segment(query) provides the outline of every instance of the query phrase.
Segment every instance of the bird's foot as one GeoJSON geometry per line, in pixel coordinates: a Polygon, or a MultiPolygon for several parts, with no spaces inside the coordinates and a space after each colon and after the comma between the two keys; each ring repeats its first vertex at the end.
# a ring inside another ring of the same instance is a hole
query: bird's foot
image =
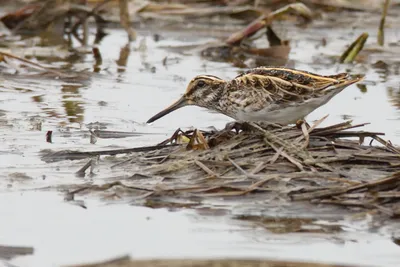
{"type": "Polygon", "coordinates": [[[299,119],[298,121],[297,119],[296,126],[299,130],[300,129],[302,128],[302,124],[306,124],[305,125],[308,130],[311,126],[307,123],[308,122],[304,119],[299,119]]]}
{"type": "Polygon", "coordinates": [[[238,121],[234,121],[226,124],[225,129],[226,131],[230,131],[235,130],[235,131],[237,134],[241,131],[246,131],[250,130],[250,128],[247,122],[238,121]]]}

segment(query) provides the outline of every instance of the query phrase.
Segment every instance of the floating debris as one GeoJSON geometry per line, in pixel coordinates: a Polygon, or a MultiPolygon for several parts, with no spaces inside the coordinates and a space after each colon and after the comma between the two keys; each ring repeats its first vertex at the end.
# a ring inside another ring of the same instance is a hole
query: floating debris
{"type": "Polygon", "coordinates": [[[66,81],[71,80],[76,81],[79,79],[84,79],[88,78],[89,74],[84,71],[79,73],[71,70],[67,72],[57,69],[44,66],[40,64],[24,58],[8,53],[0,51],[0,62],[6,63],[7,71],[13,70],[13,72],[19,74],[26,69],[26,73],[22,73],[31,77],[37,76],[57,79],[61,79],[66,81]],[[40,72],[34,72],[34,70],[38,71],[40,72]]]}
{"type": "Polygon", "coordinates": [[[367,41],[368,37],[368,33],[363,33],[350,45],[342,55],[340,58],[340,63],[351,63],[356,57],[363,48],[366,41],[367,41]]]}
{"type": "Polygon", "coordinates": [[[385,0],[385,2],[382,9],[382,15],[379,26],[378,35],[378,44],[382,46],[384,45],[384,32],[385,22],[389,5],[390,5],[390,0],[385,0]]]}
{"type": "Polygon", "coordinates": [[[42,154],[41,159],[46,162],[55,162],[63,160],[76,160],[83,159],[94,156],[103,155],[115,155],[135,152],[152,151],[156,149],[161,149],[167,147],[173,147],[177,145],[168,145],[164,146],[160,145],[158,146],[154,146],[144,147],[125,149],[114,150],[94,151],[87,152],[73,151],[65,150],[67,151],[62,151],[54,152],[50,150],[42,150],[41,153],[42,154]]]}
{"type": "Polygon", "coordinates": [[[176,259],[154,260],[136,260],[132,259],[128,256],[121,257],[97,263],[73,265],[68,267],[140,267],[163,267],[167,266],[186,267],[190,267],[194,266],[199,267],[218,267],[222,266],[231,267],[237,266],[256,267],[345,267],[349,267],[352,265],[329,264],[306,262],[285,261],[271,260],[258,260],[236,259],[214,259],[210,260],[204,259],[176,259]]]}
{"type": "Polygon", "coordinates": [[[267,15],[260,18],[253,22],[244,29],[231,35],[225,42],[228,44],[233,45],[240,43],[244,39],[254,34],[261,29],[265,27],[271,25],[272,21],[285,14],[293,11],[300,16],[308,21],[312,19],[313,14],[311,10],[301,3],[297,3],[293,4],[289,4],[267,15]]]}
{"type": "MultiPolygon", "coordinates": [[[[351,209],[355,207],[379,212],[391,217],[400,216],[399,202],[400,196],[397,190],[400,183],[400,150],[380,137],[384,133],[352,130],[367,124],[352,125],[350,121],[322,128],[317,127],[324,118],[307,128],[304,123],[300,126],[265,129],[251,123],[242,125],[238,132],[229,128],[219,131],[206,131],[192,130],[184,132],[179,130],[170,138],[156,146],[95,153],[98,155],[136,152],[122,162],[115,164],[115,168],[135,169],[132,176],[101,185],[88,185],[69,192],[75,194],[113,190],[124,191],[124,197],[136,199],[175,197],[180,199],[224,197],[243,197],[250,194],[256,194],[264,199],[274,199],[278,197],[287,201],[311,201],[311,203],[339,205],[351,209]],[[268,138],[264,132],[270,132],[277,137],[276,142],[268,138]],[[369,145],[363,145],[366,138],[372,138],[369,145]],[[377,141],[381,145],[373,146],[371,141],[377,141]],[[147,179],[132,178],[138,175],[147,179]]],[[[75,152],[74,156],[64,151],[64,158],[80,158],[92,156],[94,152],[75,152]]],[[[55,153],[49,158],[61,158],[55,153]]]]}
{"type": "Polygon", "coordinates": [[[8,246],[0,245],[0,260],[1,258],[6,259],[11,259],[17,256],[25,255],[29,255],[34,253],[34,249],[33,247],[13,246],[8,246]]]}

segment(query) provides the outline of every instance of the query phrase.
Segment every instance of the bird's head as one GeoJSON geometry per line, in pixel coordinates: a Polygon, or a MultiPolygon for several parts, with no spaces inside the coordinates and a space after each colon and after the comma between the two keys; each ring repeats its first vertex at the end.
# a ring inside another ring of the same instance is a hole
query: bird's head
{"type": "Polygon", "coordinates": [[[177,109],[190,105],[194,105],[202,107],[207,107],[214,101],[218,99],[226,82],[218,77],[209,75],[199,75],[192,79],[189,83],[185,92],[183,96],[171,105],[165,109],[161,111],[149,119],[146,123],[150,123],[155,121],[177,109]]]}

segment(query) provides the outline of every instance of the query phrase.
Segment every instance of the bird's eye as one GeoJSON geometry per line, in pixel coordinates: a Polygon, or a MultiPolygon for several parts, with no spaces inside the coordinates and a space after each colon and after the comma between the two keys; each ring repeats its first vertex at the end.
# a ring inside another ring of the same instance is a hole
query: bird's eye
{"type": "Polygon", "coordinates": [[[205,86],[206,84],[203,80],[199,80],[201,81],[198,81],[197,86],[199,88],[201,88],[205,86]]]}

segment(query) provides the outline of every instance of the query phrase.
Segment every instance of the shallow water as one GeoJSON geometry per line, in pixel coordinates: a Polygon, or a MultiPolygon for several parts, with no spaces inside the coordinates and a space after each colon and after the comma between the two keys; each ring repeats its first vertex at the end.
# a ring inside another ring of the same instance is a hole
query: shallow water
{"type": "Polygon", "coordinates": [[[380,233],[367,233],[360,224],[358,228],[350,227],[348,232],[338,233],[333,236],[329,234],[275,234],[266,232],[262,227],[230,220],[225,216],[203,216],[194,211],[185,211],[169,212],[164,209],[152,209],[127,205],[105,205],[93,200],[87,200],[87,210],[61,201],[57,193],[25,192],[20,194],[4,193],[0,196],[2,203],[9,203],[2,206],[0,212],[2,219],[1,241],[9,245],[29,245],[35,247],[34,255],[19,257],[11,261],[18,266],[57,266],[82,262],[105,260],[118,256],[128,254],[137,259],[160,258],[201,258],[205,257],[220,258],[268,258],[325,262],[347,263],[368,266],[398,266],[399,247],[380,233]]]}
{"type": "MultiPolygon", "coordinates": [[[[178,128],[214,126],[220,128],[231,120],[223,115],[212,113],[198,107],[186,107],[174,112],[150,125],[144,123],[150,117],[170,104],[182,94],[191,78],[204,72],[228,79],[233,77],[241,70],[226,63],[211,62],[196,55],[182,55],[157,47],[169,45],[177,46],[201,43],[214,38],[194,37],[187,33],[176,39],[177,33],[162,32],[162,41],[155,42],[151,32],[140,32],[138,41],[130,45],[130,54],[124,67],[123,60],[117,61],[126,44],[125,32],[114,29],[98,46],[103,58],[100,72],[83,81],[67,82],[44,79],[14,79],[4,75],[0,87],[0,182],[2,190],[0,197],[0,242],[4,245],[34,246],[34,255],[17,257],[9,262],[21,266],[54,266],[106,259],[129,253],[135,258],[178,257],[239,257],[291,259],[382,266],[398,266],[400,262],[400,249],[390,238],[394,229],[382,228],[373,232],[367,219],[357,222],[338,221],[342,232],[321,234],[304,233],[273,234],[257,224],[229,219],[230,211],[221,216],[205,215],[195,210],[181,210],[173,213],[165,209],[153,209],[125,204],[108,205],[89,197],[84,198],[87,209],[63,201],[64,195],[51,189],[57,185],[78,184],[93,181],[100,184],[107,177],[124,174],[100,167],[93,178],[78,178],[73,174],[84,165],[84,161],[45,163],[39,159],[39,151],[45,149],[97,150],[152,145],[167,138],[178,128]],[[128,138],[114,139],[98,139],[96,144],[90,144],[88,131],[89,123],[98,123],[110,131],[136,131],[144,134],[128,138]],[[45,135],[48,130],[53,130],[53,143],[45,143],[45,135]],[[167,66],[162,63],[165,57],[169,58],[167,66]],[[47,190],[30,190],[48,188],[47,190]]],[[[367,92],[363,93],[357,86],[351,86],[335,97],[326,105],[316,110],[307,118],[309,122],[330,114],[324,125],[335,123],[351,118],[356,123],[371,122],[364,130],[382,131],[393,143],[400,144],[399,95],[400,90],[399,69],[400,55],[386,56],[390,61],[388,69],[368,68],[361,64],[341,65],[332,63],[327,56],[340,54],[345,46],[357,37],[362,30],[356,28],[348,33],[332,30],[327,37],[324,25],[311,29],[288,28],[295,33],[289,33],[293,47],[290,58],[295,68],[327,74],[350,70],[354,73],[366,73],[367,92]],[[326,47],[320,45],[323,37],[327,39],[326,47]]],[[[93,57],[89,54],[71,66],[76,70],[93,70],[93,57]]],[[[387,42],[398,42],[399,32],[388,31],[387,42]]],[[[375,40],[375,29],[370,29],[371,39],[375,40]]],[[[52,64],[66,65],[62,59],[56,62],[52,64]]]]}

